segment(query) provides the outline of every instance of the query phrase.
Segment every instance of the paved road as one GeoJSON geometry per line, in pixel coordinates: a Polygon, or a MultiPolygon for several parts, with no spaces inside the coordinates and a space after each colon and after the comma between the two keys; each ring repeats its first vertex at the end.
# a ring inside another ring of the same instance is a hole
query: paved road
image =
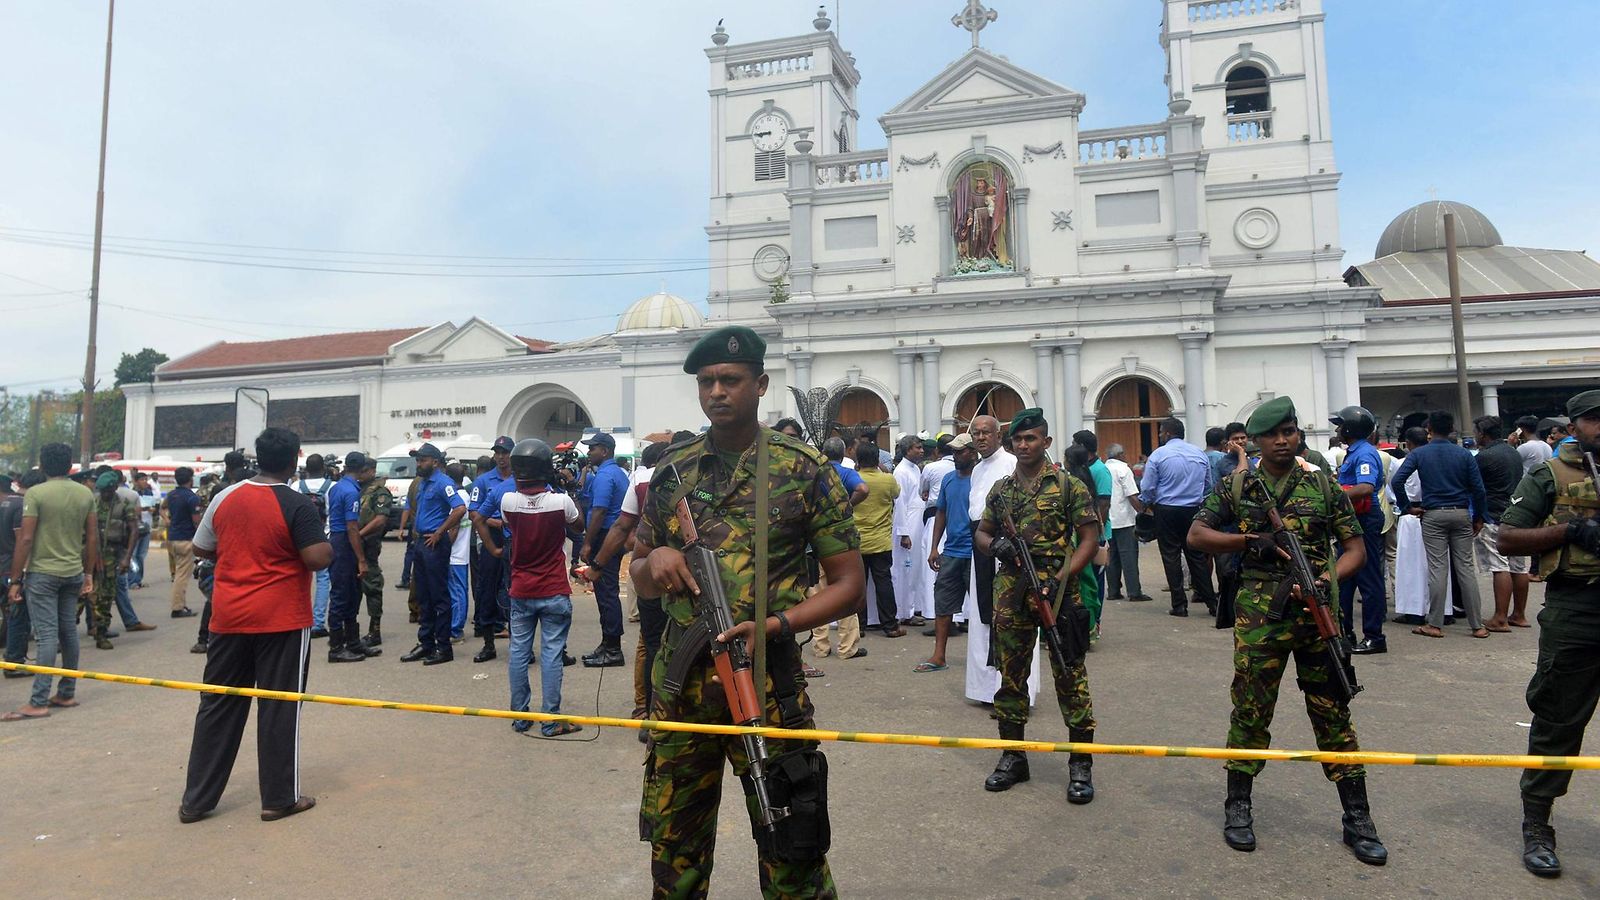
{"type": "MultiPolygon", "coordinates": [[[[301,783],[319,802],[312,812],[275,824],[258,821],[253,731],[247,731],[232,784],[214,818],[184,826],[176,818],[197,695],[88,681],[79,690],[83,706],[42,721],[0,726],[0,867],[8,895],[22,897],[267,897],[335,892],[396,896],[640,897],[648,894],[647,846],[636,841],[642,750],[632,733],[606,729],[594,742],[561,746],[514,735],[503,721],[309,705],[304,710],[301,783]]],[[[1387,869],[1362,866],[1341,845],[1337,795],[1313,764],[1271,764],[1256,787],[1259,851],[1244,855],[1226,849],[1219,835],[1223,779],[1220,762],[1100,757],[1095,768],[1099,797],[1087,808],[1065,804],[1065,758],[1034,757],[1034,780],[1002,795],[981,790],[995,756],[989,751],[832,745],[833,869],[843,894],[850,897],[1217,896],[1600,896],[1600,822],[1595,775],[1580,774],[1556,814],[1567,875],[1555,883],[1538,882],[1520,869],[1516,771],[1379,768],[1370,778],[1376,821],[1393,857],[1387,869]]],[[[1535,658],[1536,629],[1476,642],[1458,625],[1445,641],[1419,638],[1396,626],[1389,655],[1358,662],[1367,690],[1355,702],[1358,733],[1368,749],[1521,753],[1529,715],[1521,697],[1535,658]]],[[[1158,603],[1113,605],[1088,668],[1103,741],[1218,745],[1226,734],[1231,645],[1204,617],[1175,620],[1158,603]]],[[[812,683],[822,727],[981,736],[995,733],[984,709],[963,701],[960,641],[945,674],[911,674],[932,640],[916,635],[895,641],[869,637],[867,659],[820,661],[828,676],[812,683]]],[[[412,642],[404,632],[404,597],[393,591],[384,657],[337,667],[314,655],[310,689],[323,693],[491,707],[506,704],[505,661],[475,666],[465,644],[452,664],[426,669],[396,662],[412,642]]],[[[120,638],[114,651],[84,650],[82,664],[89,669],[198,680],[203,659],[188,653],[197,619],[167,619],[165,557],[151,551],[151,585],[135,594],[136,606],[159,630],[120,638]]],[[[725,787],[714,897],[754,896],[754,853],[736,782],[725,787]]],[[[628,670],[567,669],[567,711],[627,715],[633,704],[628,670]]],[[[1314,745],[1297,690],[1286,684],[1273,746],[1302,749],[1314,745]]],[[[586,653],[599,631],[591,597],[580,594],[572,649],[586,653]]],[[[1053,714],[1037,714],[1032,737],[1066,740],[1066,729],[1053,714]]],[[[0,681],[0,705],[10,709],[26,699],[28,680],[0,681]]],[[[1142,561],[1147,583],[1158,583],[1159,566],[1149,546],[1142,561]]],[[[401,548],[390,543],[384,559],[392,584],[401,548]]]]}

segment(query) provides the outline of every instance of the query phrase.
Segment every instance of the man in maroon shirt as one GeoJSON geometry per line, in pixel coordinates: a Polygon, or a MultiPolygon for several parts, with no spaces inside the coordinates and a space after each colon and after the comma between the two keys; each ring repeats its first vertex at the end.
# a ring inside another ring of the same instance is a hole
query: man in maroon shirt
{"type": "MultiPolygon", "coordinates": [[[[498,516],[511,535],[504,548],[510,570],[509,609],[510,627],[509,676],[512,710],[528,712],[531,696],[528,670],[532,660],[532,644],[535,628],[541,629],[540,660],[543,713],[559,713],[563,675],[563,655],[572,614],[565,548],[567,529],[582,519],[570,495],[552,492],[548,486],[555,476],[551,447],[539,439],[526,439],[517,443],[511,454],[511,470],[518,490],[502,494],[498,516]]],[[[546,722],[540,730],[545,737],[561,736],[582,729],[576,724],[546,722]]],[[[512,727],[519,733],[527,733],[532,723],[518,720],[512,727]]]]}
{"type": "MultiPolygon", "coordinates": [[[[333,556],[315,502],[286,483],[295,473],[301,445],[297,435],[283,428],[267,428],[255,441],[259,475],[229,486],[212,499],[193,539],[193,549],[199,558],[217,561],[204,681],[213,684],[303,693],[308,667],[312,572],[329,567],[333,556]]],[[[205,693],[200,699],[179,820],[184,823],[198,822],[216,807],[229,778],[249,714],[250,698],[205,693]]],[[[300,795],[298,775],[299,702],[260,700],[258,704],[258,761],[263,821],[273,821],[312,808],[315,798],[300,795]]]]}

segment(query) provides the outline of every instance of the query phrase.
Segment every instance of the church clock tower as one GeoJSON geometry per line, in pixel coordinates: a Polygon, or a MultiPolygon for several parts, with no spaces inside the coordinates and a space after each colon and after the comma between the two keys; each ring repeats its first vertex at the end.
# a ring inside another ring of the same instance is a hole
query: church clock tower
{"type": "Polygon", "coordinates": [[[856,148],[856,92],[860,77],[851,56],[843,50],[823,9],[819,9],[810,34],[734,45],[720,21],[706,52],[710,66],[710,205],[708,226],[710,271],[708,299],[712,320],[766,321],[761,309],[771,298],[775,285],[789,282],[789,203],[785,195],[789,185],[788,158],[804,150],[815,155],[832,155],[856,148]]]}

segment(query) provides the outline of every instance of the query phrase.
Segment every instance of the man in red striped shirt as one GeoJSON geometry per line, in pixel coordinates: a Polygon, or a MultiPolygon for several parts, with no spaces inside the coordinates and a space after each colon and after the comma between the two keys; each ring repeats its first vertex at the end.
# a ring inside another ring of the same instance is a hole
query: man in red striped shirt
{"type": "MultiPolygon", "coordinates": [[[[333,555],[314,501],[285,483],[294,476],[301,446],[298,436],[284,428],[266,428],[255,441],[259,475],[229,486],[210,501],[192,543],[199,558],[217,561],[204,680],[208,683],[303,693],[308,667],[312,572],[328,568],[333,555]]],[[[205,693],[200,699],[179,820],[184,823],[198,822],[216,807],[229,778],[249,714],[250,698],[205,693]]],[[[310,809],[316,801],[300,793],[298,766],[300,703],[258,700],[258,761],[263,821],[272,821],[310,809]]]]}
{"type": "MultiPolygon", "coordinates": [[[[510,463],[517,490],[501,495],[498,517],[510,534],[503,549],[510,572],[509,594],[510,641],[509,680],[513,711],[528,712],[531,696],[528,672],[532,659],[534,629],[541,629],[540,658],[543,713],[559,713],[563,675],[563,656],[573,613],[564,546],[568,527],[581,521],[580,515],[570,495],[550,491],[549,484],[556,477],[550,446],[539,439],[524,439],[513,447],[510,463]]],[[[546,722],[541,729],[542,736],[554,737],[582,730],[577,724],[546,722]]],[[[527,733],[532,723],[517,720],[512,727],[519,733],[527,733]]],[[[500,525],[492,519],[487,522],[492,528],[500,525]]]]}

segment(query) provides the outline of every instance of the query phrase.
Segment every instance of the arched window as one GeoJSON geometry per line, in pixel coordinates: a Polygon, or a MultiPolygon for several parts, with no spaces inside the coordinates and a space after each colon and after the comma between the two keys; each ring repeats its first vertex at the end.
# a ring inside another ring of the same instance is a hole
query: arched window
{"type": "MultiPolygon", "coordinates": [[[[847,437],[852,437],[859,433],[867,433],[890,418],[884,401],[875,392],[863,387],[846,389],[841,400],[837,417],[839,429],[847,437]]],[[[881,449],[889,450],[889,432],[880,426],[877,430],[877,441],[881,449]]]]}
{"type": "Polygon", "coordinates": [[[1226,110],[1229,115],[1262,112],[1270,109],[1270,91],[1266,73],[1257,66],[1247,64],[1236,67],[1226,77],[1226,110]]]}
{"type": "Polygon", "coordinates": [[[1005,425],[1024,407],[1022,399],[1011,387],[995,382],[982,382],[966,390],[958,401],[955,408],[956,430],[965,431],[973,419],[980,415],[991,415],[1005,425]]]}

